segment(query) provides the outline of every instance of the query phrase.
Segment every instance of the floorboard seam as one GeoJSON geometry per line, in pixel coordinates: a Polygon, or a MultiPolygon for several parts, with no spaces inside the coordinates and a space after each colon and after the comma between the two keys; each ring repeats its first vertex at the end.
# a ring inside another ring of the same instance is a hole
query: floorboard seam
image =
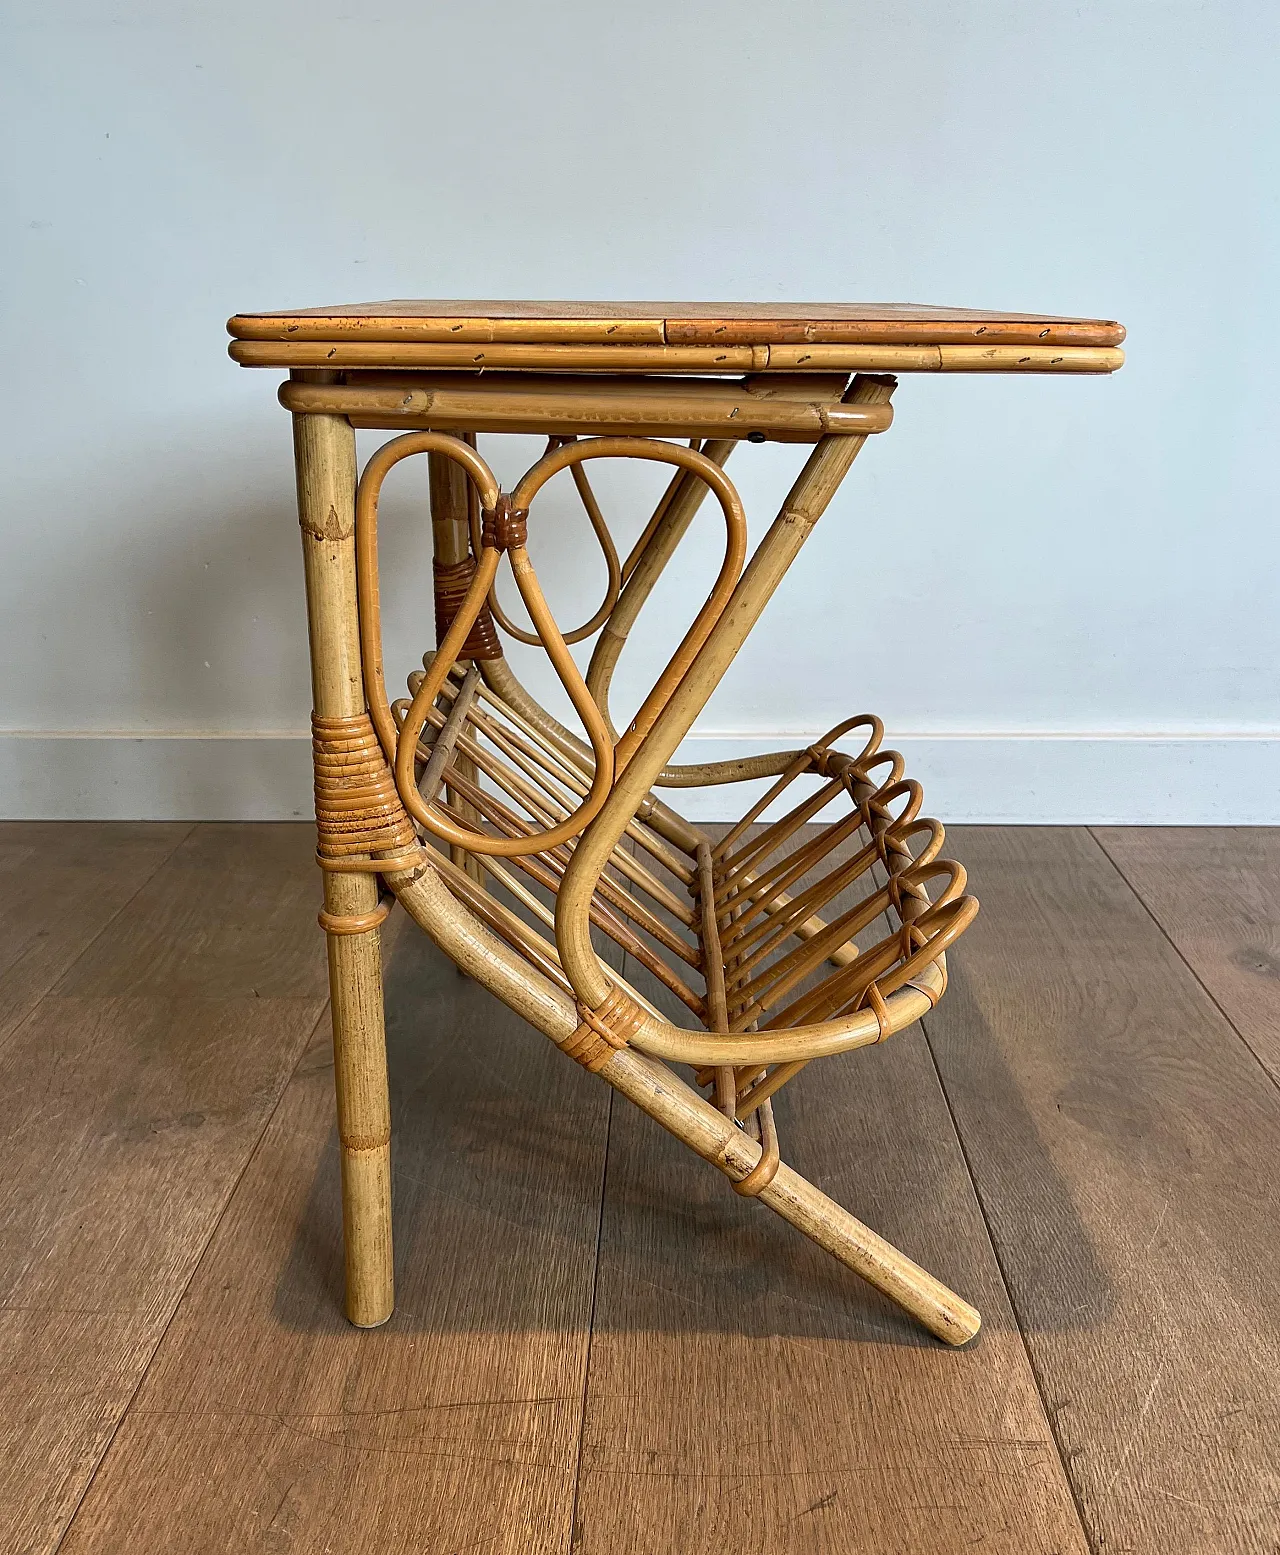
{"type": "Polygon", "coordinates": [[[586,1350],[584,1364],[577,1451],[575,1458],[569,1546],[570,1555],[580,1544],[578,1525],[580,1483],[590,1378],[591,1355],[594,1336],[601,1258],[613,1109],[616,1096],[610,1087],[600,1188],[599,1210],[586,1350]]]}
{"type": "Polygon", "coordinates": [[[1089,836],[1129,890],[1183,965],[1234,1034],[1253,1058],[1270,1084],[1280,1091],[1280,1076],[1274,1075],[1255,1049],[1184,954],[1133,882],[1091,827],[1086,827],[1089,836]]]}
{"type": "Polygon", "coordinates": [[[246,1150],[241,1166],[211,1222],[210,1229],[193,1262],[189,1273],[181,1288],[131,1391],[58,1536],[50,1551],[50,1555],[58,1555],[115,1440],[149,1374],[152,1365],[227,1213],[231,1203],[260,1146],[319,1027],[329,1018],[330,1006],[327,1000],[288,1071],[258,1134],[246,1150]]]}
{"type": "Polygon", "coordinates": [[[1017,1326],[1018,1335],[1055,1449],[1086,1547],[1097,1555],[1098,1547],[1090,1537],[1084,1510],[1057,1427],[1055,1412],[1051,1409],[1044,1382],[1027,1339],[1012,1283],[1006,1271],[991,1221],[929,1033],[927,1022],[923,1018],[920,1023],[928,1053],[984,1227],[1000,1279],[1017,1326]]]}
{"type": "Polygon", "coordinates": [[[15,1030],[19,1030],[78,964],[120,915],[128,909],[195,831],[200,823],[194,821],[164,856],[157,860],[154,866],[127,897],[103,921],[98,929],[69,962],[59,971],[15,1030]]]}

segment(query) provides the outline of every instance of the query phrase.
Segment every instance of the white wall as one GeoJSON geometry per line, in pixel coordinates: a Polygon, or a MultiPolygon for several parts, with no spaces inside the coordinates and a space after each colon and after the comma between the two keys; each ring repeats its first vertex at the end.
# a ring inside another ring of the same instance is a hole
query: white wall
{"type": "MultiPolygon", "coordinates": [[[[437,4],[28,0],[4,5],[4,516],[0,531],[0,812],[12,815],[280,815],[307,810],[307,662],[287,417],[273,401],[278,374],[238,370],[224,356],[230,312],[393,296],[900,299],[1118,317],[1129,327],[1129,363],[1116,379],[906,378],[894,429],[871,445],[701,723],[698,754],[808,738],[847,713],[873,707],[925,770],[931,810],[960,818],[1280,821],[1280,649],[1274,600],[1280,545],[1275,479],[1280,11],[1270,0],[909,0],[899,5],[738,0],[737,4],[437,4]],[[779,641],[789,650],[786,689],[766,667],[779,641]]],[[[392,504],[392,665],[405,672],[431,640],[425,532],[405,475],[392,504]]],[[[563,613],[593,608],[601,570],[567,501],[534,526],[563,613]]],[[[801,451],[744,447],[731,466],[761,530],[801,451]]],[[[711,510],[687,543],[690,581],[663,596],[680,623],[716,566],[711,510]]],[[[631,471],[606,483],[624,537],[636,531],[652,480],[631,471]]],[[[637,701],[658,650],[623,661],[620,711],[637,701]]]]}

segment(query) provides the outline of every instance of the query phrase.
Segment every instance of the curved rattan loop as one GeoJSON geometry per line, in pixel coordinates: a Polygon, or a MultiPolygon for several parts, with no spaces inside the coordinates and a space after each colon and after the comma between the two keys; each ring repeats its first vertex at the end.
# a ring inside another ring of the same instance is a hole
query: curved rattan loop
{"type": "Polygon", "coordinates": [[[382,654],[377,552],[377,506],[385,476],[402,459],[424,451],[444,454],[462,465],[487,511],[498,509],[502,495],[495,476],[474,448],[463,440],[443,433],[419,432],[394,439],[373,454],[359,481],[356,505],[357,583],[360,609],[361,651],[371,718],[395,775],[396,787],[406,810],[423,828],[446,841],[486,855],[513,856],[540,851],[575,837],[606,801],[613,775],[612,742],[547,607],[523,545],[513,546],[509,554],[521,593],[590,739],[596,765],[591,791],[579,810],[552,830],[526,838],[498,837],[460,827],[424,801],[414,781],[419,738],[446,675],[465,642],[491,587],[502,552],[487,544],[480,552],[474,577],[428,673],[399,728],[387,699],[382,654]]]}
{"type": "MultiPolygon", "coordinates": [[[[798,1024],[817,1019],[836,1019],[868,1007],[876,1011],[881,1040],[889,1032],[884,1029],[888,998],[938,959],[977,910],[976,900],[963,896],[966,880],[964,869],[951,860],[932,860],[896,874],[896,896],[909,896],[925,904],[923,911],[904,920],[899,930],[868,950],[827,983],[797,997],[762,1024],[762,1031],[794,1029],[798,1024]],[[948,883],[936,902],[930,903],[926,888],[929,881],[944,877],[948,883]],[[951,909],[960,900],[973,904],[959,922],[951,909]]],[[[892,899],[895,893],[887,887],[866,903],[868,909],[892,899]]],[[[926,993],[932,1006],[936,996],[926,993]]]]}
{"type": "Polygon", "coordinates": [[[614,755],[616,771],[623,770],[661,713],[725,609],[742,572],[746,551],[746,520],[738,493],[720,466],[695,449],[653,439],[625,437],[600,437],[564,445],[548,453],[523,476],[512,495],[513,504],[526,509],[542,486],[558,471],[597,457],[629,457],[683,466],[707,484],[719,502],[726,522],[726,550],[722,567],[710,594],[622,738],[617,743],[614,755]]]}
{"type": "Polygon", "coordinates": [[[456,657],[490,592],[502,552],[487,543],[481,552],[469,591],[411,702],[400,730],[394,766],[397,788],[410,815],[433,834],[453,844],[487,856],[513,857],[542,852],[575,838],[603,807],[613,784],[614,756],[611,738],[548,608],[524,545],[514,545],[508,553],[517,584],[546,651],[582,722],[591,744],[594,764],[590,789],[582,804],[560,823],[548,829],[523,836],[495,836],[456,825],[419,794],[414,778],[419,740],[456,657]]]}
{"type": "MultiPolygon", "coordinates": [[[[886,834],[886,845],[889,852],[907,859],[902,871],[932,863],[938,855],[945,841],[945,831],[941,822],[931,817],[900,818],[891,825],[886,834]],[[918,853],[911,853],[910,843],[913,838],[922,834],[928,836],[928,840],[918,853]]],[[[897,876],[896,872],[890,879],[891,900],[898,911],[898,901],[893,895],[893,883],[897,876]]]]}
{"type": "Polygon", "coordinates": [[[825,733],[809,748],[811,752],[828,751],[835,742],[856,728],[867,727],[870,731],[862,752],[851,758],[854,765],[858,765],[878,750],[884,735],[883,721],[876,715],[871,713],[863,713],[843,720],[825,733]]]}
{"type": "MultiPolygon", "coordinates": [[[[606,596],[597,611],[586,623],[572,631],[562,634],[566,644],[572,645],[594,634],[606,621],[617,602],[622,587],[622,571],[616,547],[581,463],[571,466],[573,480],[605,560],[607,572],[606,596]]],[[[542,646],[540,637],[517,626],[509,619],[497,596],[496,587],[490,590],[489,607],[494,619],[503,630],[516,640],[529,646],[542,646]]],[[[572,437],[551,437],[548,443],[548,453],[577,440],[572,437]]],[[[478,517],[472,524],[472,544],[478,555],[480,548],[478,517]]]]}
{"type": "Polygon", "coordinates": [[[383,661],[377,540],[378,502],[383,482],[392,468],[403,459],[418,453],[440,453],[461,464],[486,507],[495,505],[500,490],[496,477],[473,447],[459,437],[429,431],[408,433],[383,445],[370,458],[359,480],[356,497],[356,565],[361,658],[370,716],[388,762],[394,764],[399,736],[386,691],[383,661]]]}

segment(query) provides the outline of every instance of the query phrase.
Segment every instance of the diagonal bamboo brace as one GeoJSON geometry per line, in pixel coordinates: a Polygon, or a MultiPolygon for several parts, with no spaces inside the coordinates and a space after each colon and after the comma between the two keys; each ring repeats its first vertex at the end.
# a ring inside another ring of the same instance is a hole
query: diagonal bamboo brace
{"type": "MultiPolygon", "coordinates": [[[[756,1195],[759,1200],[920,1321],[935,1336],[952,1346],[965,1344],[977,1334],[982,1319],[976,1309],[784,1163],[779,1165],[770,1182],[756,1195]]],[[[758,1165],[763,1149],[663,1065],[625,1049],[615,1054],[598,1072],[610,1084],[687,1145],[736,1180],[746,1176],[758,1165]]]]}

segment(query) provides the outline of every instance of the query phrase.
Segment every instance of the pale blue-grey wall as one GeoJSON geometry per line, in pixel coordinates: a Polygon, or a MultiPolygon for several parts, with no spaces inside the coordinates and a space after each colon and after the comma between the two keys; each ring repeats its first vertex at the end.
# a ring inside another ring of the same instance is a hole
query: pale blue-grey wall
{"type": "MultiPolygon", "coordinates": [[[[231,311],[395,296],[907,299],[1119,317],[1129,328],[1129,365],[1114,379],[909,378],[898,392],[895,429],[871,446],[702,721],[699,754],[810,737],[845,714],[873,707],[927,770],[932,807],[954,818],[1280,820],[1280,659],[1275,475],[1280,9],[1268,2],[919,0],[915,3],[555,4],[109,3],[4,4],[4,495],[0,545],[0,811],[11,814],[276,814],[305,808],[306,663],[287,421],[273,401],[276,374],[242,372],[226,360],[223,322],[231,311]],[[787,687],[765,667],[778,640],[788,648],[787,687]]],[[[391,665],[405,672],[431,639],[423,524],[408,474],[390,500],[391,665]]],[[[602,572],[570,503],[553,498],[534,540],[564,615],[592,609],[602,572]]],[[[788,484],[797,450],[743,448],[732,464],[759,528],[788,484]]],[[[661,597],[671,637],[715,569],[711,511],[687,544],[688,578],[661,597]]],[[[624,539],[638,529],[653,479],[630,471],[603,482],[624,539]]],[[[658,646],[625,662],[617,700],[635,702],[658,646]]]]}

